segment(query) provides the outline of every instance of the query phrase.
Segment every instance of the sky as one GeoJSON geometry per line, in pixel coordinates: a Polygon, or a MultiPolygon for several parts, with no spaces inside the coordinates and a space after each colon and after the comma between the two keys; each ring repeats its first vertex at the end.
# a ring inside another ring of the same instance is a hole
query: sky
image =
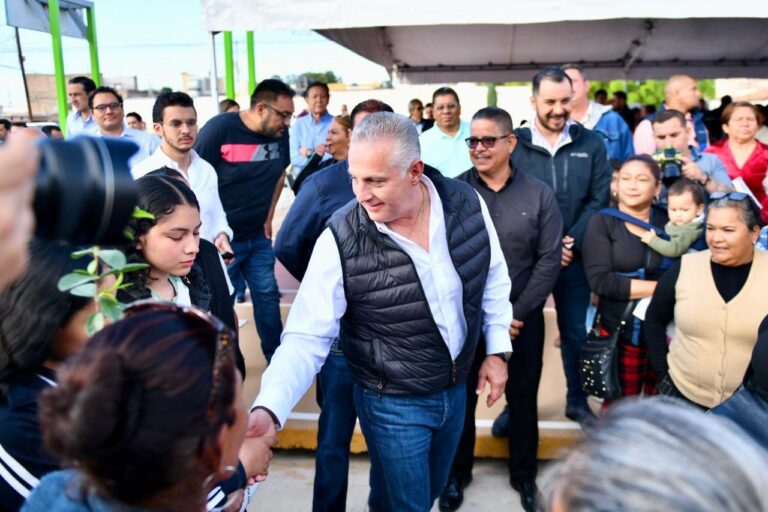
{"type": "MultiPolygon", "coordinates": [[[[194,0],[94,0],[101,72],[105,76],[137,76],[140,88],[181,87],[181,72],[208,77],[211,64],[209,45],[210,36],[200,26],[200,1],[194,0]]],[[[268,31],[254,33],[257,81],[277,74],[283,76],[310,71],[332,70],[347,83],[379,82],[389,79],[386,70],[312,31],[268,31]]],[[[0,105],[4,111],[26,111],[23,85],[18,59],[14,29],[6,25],[5,0],[0,1],[0,105]]],[[[20,36],[27,73],[54,73],[50,34],[21,29],[20,36]]],[[[62,37],[65,72],[89,73],[91,68],[86,40],[62,37]]],[[[247,82],[247,69],[245,33],[233,33],[237,83],[247,82]]],[[[223,41],[220,34],[217,40],[219,76],[223,76],[223,41]]]]}

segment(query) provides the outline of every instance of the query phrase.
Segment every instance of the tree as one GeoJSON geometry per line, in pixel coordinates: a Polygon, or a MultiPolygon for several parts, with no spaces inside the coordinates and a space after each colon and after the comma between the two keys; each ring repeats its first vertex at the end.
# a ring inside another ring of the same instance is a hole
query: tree
{"type": "Polygon", "coordinates": [[[288,75],[285,81],[288,83],[293,84],[299,89],[304,89],[309,83],[317,81],[328,84],[333,83],[342,83],[342,77],[335,74],[331,69],[324,72],[305,72],[299,75],[288,75]]]}
{"type": "MultiPolygon", "coordinates": [[[[590,81],[590,97],[593,97],[595,91],[599,89],[604,89],[609,92],[609,97],[616,91],[626,91],[628,103],[647,105],[660,105],[664,100],[664,92],[666,85],[666,80],[648,80],[642,81],[630,80],[626,81],[626,89],[624,80],[615,80],[611,81],[590,81]]],[[[714,80],[699,80],[697,83],[704,99],[711,99],[715,97],[715,91],[714,80]]]]}

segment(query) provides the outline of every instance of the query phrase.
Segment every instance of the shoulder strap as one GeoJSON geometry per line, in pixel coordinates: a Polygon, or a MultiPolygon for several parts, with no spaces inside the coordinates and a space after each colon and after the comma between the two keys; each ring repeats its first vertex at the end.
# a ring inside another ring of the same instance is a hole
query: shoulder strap
{"type": "Polygon", "coordinates": [[[615,208],[605,208],[597,212],[601,214],[614,217],[620,220],[634,224],[649,230],[655,231],[657,235],[665,240],[670,240],[669,235],[662,229],[658,227],[631,216],[615,208]]]}

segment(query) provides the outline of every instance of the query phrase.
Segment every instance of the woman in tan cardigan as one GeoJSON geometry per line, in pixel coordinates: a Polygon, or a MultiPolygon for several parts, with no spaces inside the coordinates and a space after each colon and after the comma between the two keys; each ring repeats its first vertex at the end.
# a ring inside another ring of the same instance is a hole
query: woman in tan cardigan
{"type": "Polygon", "coordinates": [[[753,248],[759,233],[759,213],[748,196],[737,192],[713,194],[706,220],[706,239],[709,250],[682,256],[680,263],[670,268],[659,281],[646,315],[645,334],[651,362],[658,374],[660,393],[684,399],[703,408],[714,407],[732,395],[741,382],[748,364],[760,322],[768,313],[768,302],[765,295],[765,285],[768,281],[768,254],[753,248]],[[675,328],[671,343],[666,343],[666,327],[674,319],[675,328]]]}

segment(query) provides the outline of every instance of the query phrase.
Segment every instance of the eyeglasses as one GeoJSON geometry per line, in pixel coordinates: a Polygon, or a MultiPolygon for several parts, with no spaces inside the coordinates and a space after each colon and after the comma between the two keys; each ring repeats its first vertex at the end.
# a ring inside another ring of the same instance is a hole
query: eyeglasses
{"type": "Polygon", "coordinates": [[[116,110],[122,108],[122,103],[120,102],[111,102],[113,103],[103,104],[97,105],[93,107],[93,109],[103,113],[104,112],[108,109],[112,110],[116,110]]]}
{"type": "Polygon", "coordinates": [[[264,106],[271,110],[275,113],[282,118],[283,121],[288,121],[292,120],[295,116],[292,112],[286,112],[280,111],[271,106],[271,105],[264,103],[264,106]]]}
{"type": "Polygon", "coordinates": [[[174,129],[179,129],[182,125],[186,125],[189,129],[197,127],[197,119],[187,120],[188,121],[180,120],[173,120],[169,122],[165,123],[161,122],[157,124],[159,124],[168,126],[174,129]]]}
{"type": "Polygon", "coordinates": [[[439,112],[446,111],[450,111],[454,110],[458,108],[458,104],[454,103],[451,104],[441,105],[432,107],[434,108],[432,109],[439,112]]]}
{"type": "Polygon", "coordinates": [[[477,137],[471,137],[464,139],[467,145],[470,149],[474,149],[479,145],[477,144],[482,144],[486,149],[490,149],[494,147],[497,141],[507,137],[512,134],[510,133],[504,135],[496,137],[491,136],[477,137]]]}
{"type": "Polygon", "coordinates": [[[195,306],[182,306],[169,302],[147,299],[134,302],[124,309],[124,318],[146,312],[169,312],[183,315],[188,319],[201,323],[207,327],[213,329],[216,335],[216,343],[214,351],[214,359],[211,390],[206,412],[207,417],[212,417],[216,405],[221,399],[221,376],[225,362],[232,357],[234,333],[227,325],[211,314],[195,306]]]}

